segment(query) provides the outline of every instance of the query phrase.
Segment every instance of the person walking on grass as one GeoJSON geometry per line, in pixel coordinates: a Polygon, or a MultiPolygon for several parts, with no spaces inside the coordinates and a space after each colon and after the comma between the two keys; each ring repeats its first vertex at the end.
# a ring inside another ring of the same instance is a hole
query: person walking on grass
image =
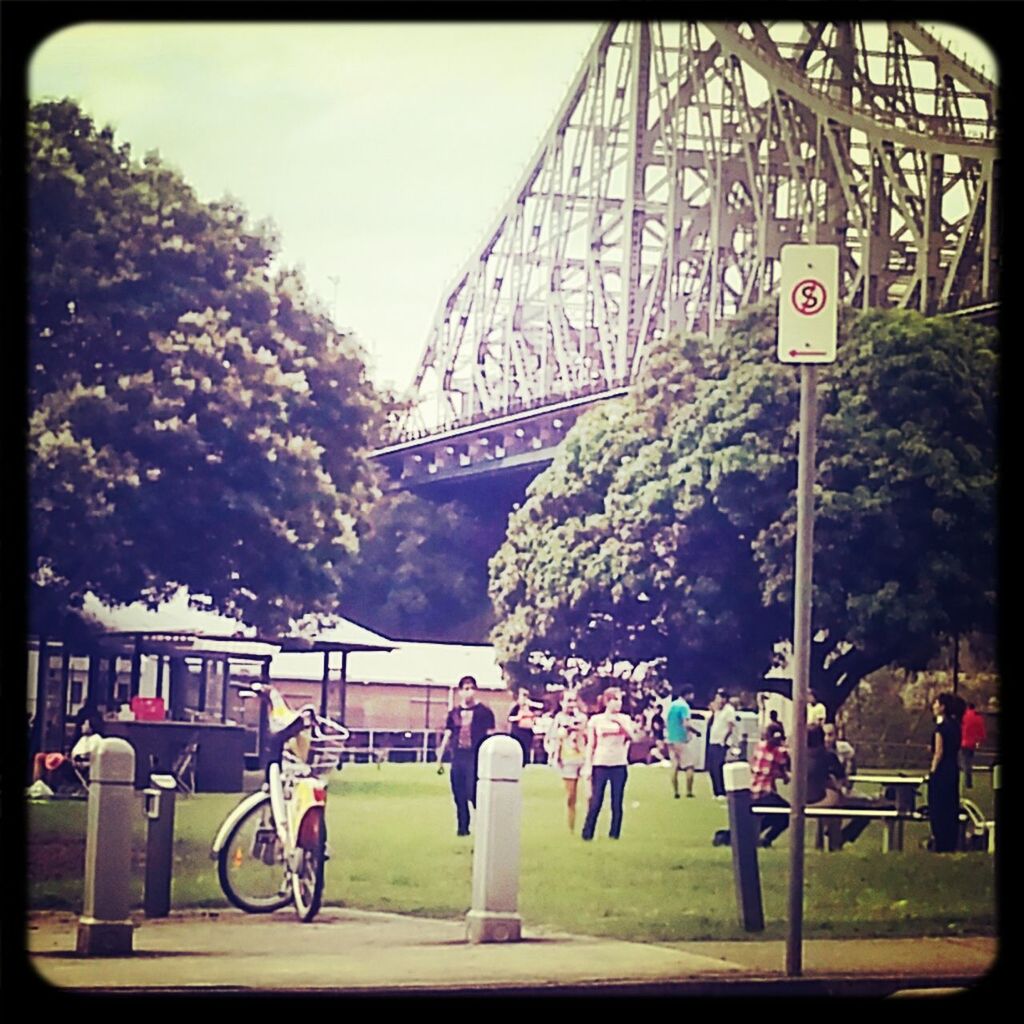
{"type": "Polygon", "coordinates": [[[686,798],[694,798],[693,790],[697,743],[694,738],[699,736],[699,732],[691,724],[691,703],[694,698],[694,689],[688,686],[670,703],[666,715],[665,734],[672,766],[671,782],[675,799],[680,799],[678,776],[681,771],[686,772],[686,798]]]}
{"type": "Polygon", "coordinates": [[[737,718],[735,709],[731,703],[727,692],[723,689],[718,689],[711,705],[713,713],[709,731],[707,754],[709,774],[715,799],[719,801],[726,801],[723,772],[727,751],[735,739],[737,718]]]}
{"type": "Polygon", "coordinates": [[[651,749],[651,754],[657,761],[662,762],[668,759],[665,732],[665,719],[660,706],[656,705],[650,720],[650,731],[653,741],[653,745],[651,749]]]}
{"type": "Polygon", "coordinates": [[[492,711],[485,705],[476,702],[477,687],[475,678],[468,675],[461,678],[458,684],[458,704],[448,713],[443,737],[437,753],[438,774],[443,774],[442,759],[446,750],[451,747],[450,783],[456,810],[458,836],[468,836],[470,832],[470,806],[475,807],[478,750],[481,743],[495,730],[495,719],[492,711]]]}
{"type": "Polygon", "coordinates": [[[619,687],[608,687],[601,696],[602,711],[589,719],[587,730],[588,741],[582,777],[591,779],[591,791],[588,809],[582,832],[582,838],[588,841],[593,839],[597,820],[602,808],[606,786],[610,788],[611,818],[609,838],[619,839],[622,824],[624,791],[627,779],[628,750],[630,742],[639,738],[639,732],[628,715],[622,713],[623,693],[619,687]]]}
{"type": "Polygon", "coordinates": [[[532,700],[529,689],[523,687],[518,690],[517,701],[510,709],[508,716],[510,734],[519,742],[523,752],[523,767],[529,763],[534,739],[534,725],[539,711],[543,710],[543,704],[532,700]]]}
{"type": "Polygon", "coordinates": [[[580,708],[575,691],[566,691],[562,694],[560,709],[553,718],[545,742],[549,762],[559,773],[565,789],[568,828],[572,833],[575,828],[578,786],[586,755],[587,737],[587,717],[580,708]]]}

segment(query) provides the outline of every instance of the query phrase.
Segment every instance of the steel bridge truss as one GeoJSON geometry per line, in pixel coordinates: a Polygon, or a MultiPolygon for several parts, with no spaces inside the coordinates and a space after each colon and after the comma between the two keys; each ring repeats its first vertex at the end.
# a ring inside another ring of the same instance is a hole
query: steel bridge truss
{"type": "Polygon", "coordinates": [[[409,396],[411,409],[398,435],[428,433],[567,398],[619,388],[636,374],[650,340],[674,331],[713,333],[746,306],[769,296],[777,285],[781,245],[792,242],[836,243],[840,248],[841,301],[860,307],[901,305],[934,314],[994,301],[997,293],[998,97],[997,86],[954,56],[916,23],[619,23],[602,27],[542,145],[483,244],[472,256],[439,307],[409,396]]]}

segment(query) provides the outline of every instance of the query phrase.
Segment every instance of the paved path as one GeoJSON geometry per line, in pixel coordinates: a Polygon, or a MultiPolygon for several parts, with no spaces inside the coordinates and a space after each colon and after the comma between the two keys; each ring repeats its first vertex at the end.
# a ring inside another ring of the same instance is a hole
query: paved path
{"type": "Polygon", "coordinates": [[[328,907],[310,924],[300,924],[289,911],[258,917],[232,910],[175,912],[163,919],[136,918],[132,956],[84,957],[75,952],[78,918],[71,913],[39,912],[29,915],[27,938],[28,964],[49,985],[68,990],[202,992],[308,991],[395,996],[431,993],[523,994],[556,993],[747,994],[766,991],[876,995],[947,992],[976,985],[994,965],[998,943],[992,938],[863,940],[815,940],[804,942],[802,977],[786,978],[784,942],[774,941],[644,944],[524,928],[523,942],[477,945],[465,942],[465,922],[419,918],[328,907]]]}

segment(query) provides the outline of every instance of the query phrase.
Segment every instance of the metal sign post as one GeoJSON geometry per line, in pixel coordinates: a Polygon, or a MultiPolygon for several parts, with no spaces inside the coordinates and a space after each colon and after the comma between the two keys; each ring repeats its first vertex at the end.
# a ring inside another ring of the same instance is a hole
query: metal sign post
{"type": "Polygon", "coordinates": [[[817,364],[835,361],[837,344],[838,247],[832,245],[790,245],[782,249],[778,345],[778,358],[784,362],[801,364],[796,549],[794,575],[793,683],[791,745],[793,786],[790,818],[788,920],[786,951],[786,975],[799,976],[802,972],[802,946],[806,781],[806,708],[810,660],[813,569],[813,490],[815,475],[817,408],[817,364]]]}
{"type": "Polygon", "coordinates": [[[791,730],[792,778],[789,853],[788,927],[786,949],[786,974],[799,977],[802,970],[802,925],[803,911],[806,781],[806,706],[808,686],[813,572],[813,491],[816,439],[817,402],[816,397],[817,367],[813,365],[801,366],[801,376],[797,505],[797,535],[794,577],[794,672],[792,696],[793,725],[791,730]]]}

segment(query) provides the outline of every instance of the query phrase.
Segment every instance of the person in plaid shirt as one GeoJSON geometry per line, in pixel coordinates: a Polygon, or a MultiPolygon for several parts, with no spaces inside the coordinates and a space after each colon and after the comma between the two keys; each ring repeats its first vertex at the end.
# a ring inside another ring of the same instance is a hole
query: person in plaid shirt
{"type": "MultiPolygon", "coordinates": [[[[750,761],[751,777],[751,806],[766,806],[789,807],[788,803],[776,790],[777,781],[789,783],[790,757],[783,741],[784,732],[780,724],[772,723],[766,729],[750,761]]],[[[759,845],[763,847],[770,847],[773,841],[788,827],[789,819],[787,815],[764,816],[759,845]]]]}

